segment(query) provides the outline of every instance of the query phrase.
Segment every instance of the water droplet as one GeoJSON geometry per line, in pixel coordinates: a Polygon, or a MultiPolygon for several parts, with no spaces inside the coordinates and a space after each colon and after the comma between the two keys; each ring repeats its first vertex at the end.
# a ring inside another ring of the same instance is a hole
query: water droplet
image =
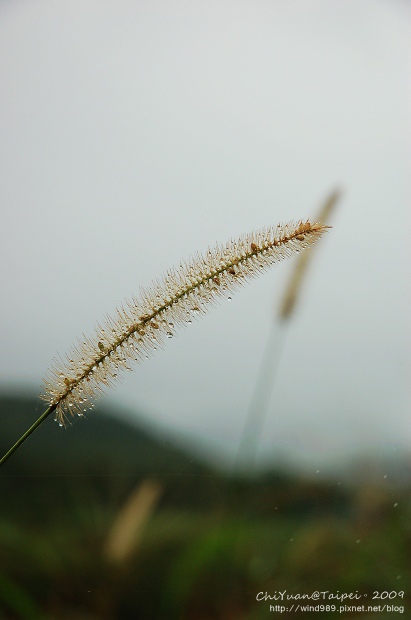
{"type": "Polygon", "coordinates": [[[384,475],[383,478],[386,479],[387,479],[387,475],[384,475]]]}
{"type": "Polygon", "coordinates": [[[69,408],[70,407],[73,407],[73,403],[68,403],[69,408]]]}
{"type": "Polygon", "coordinates": [[[230,295],[227,299],[228,301],[232,301],[232,297],[230,295]]]}
{"type": "Polygon", "coordinates": [[[167,338],[171,339],[173,337],[173,333],[171,332],[167,332],[166,335],[167,338]]]}
{"type": "Polygon", "coordinates": [[[320,470],[316,470],[317,475],[319,472],[320,474],[320,470]]]}
{"type": "Polygon", "coordinates": [[[394,507],[398,507],[398,503],[396,503],[398,502],[394,503],[394,507]]]}
{"type": "Polygon", "coordinates": [[[190,320],[189,318],[187,321],[188,324],[191,324],[192,322],[191,318],[190,320]]]}
{"type": "Polygon", "coordinates": [[[357,541],[356,539],[356,544],[358,544],[362,541],[359,539],[357,541]]]}
{"type": "Polygon", "coordinates": [[[290,538],[290,542],[294,542],[294,538],[290,538]]]}
{"type": "Polygon", "coordinates": [[[59,427],[62,427],[63,425],[63,423],[61,422],[59,422],[59,427]]]}
{"type": "Polygon", "coordinates": [[[173,322],[169,322],[168,325],[170,328],[174,328],[174,323],[173,322]]]}
{"type": "Polygon", "coordinates": [[[200,314],[200,309],[196,306],[192,308],[192,310],[193,314],[198,315],[200,314]]]}

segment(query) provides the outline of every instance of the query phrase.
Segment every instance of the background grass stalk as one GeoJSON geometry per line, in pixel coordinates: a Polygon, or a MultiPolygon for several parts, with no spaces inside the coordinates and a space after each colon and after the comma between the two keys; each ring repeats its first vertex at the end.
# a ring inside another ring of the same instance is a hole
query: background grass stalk
{"type": "Polygon", "coordinates": [[[278,324],[272,323],[266,343],[257,377],[254,387],[241,436],[235,464],[236,469],[242,469],[253,474],[261,436],[266,419],[284,345],[287,327],[285,323],[278,324]]]}
{"type": "MultiPolygon", "coordinates": [[[[257,377],[244,424],[234,465],[235,470],[245,469],[252,473],[255,467],[259,444],[263,429],[268,413],[271,398],[274,388],[281,357],[284,347],[285,337],[299,297],[307,269],[312,256],[313,247],[311,247],[299,255],[282,299],[278,313],[273,321],[263,354],[257,377]]],[[[318,221],[327,222],[341,195],[341,191],[336,189],[325,200],[318,214],[318,221]]]]}

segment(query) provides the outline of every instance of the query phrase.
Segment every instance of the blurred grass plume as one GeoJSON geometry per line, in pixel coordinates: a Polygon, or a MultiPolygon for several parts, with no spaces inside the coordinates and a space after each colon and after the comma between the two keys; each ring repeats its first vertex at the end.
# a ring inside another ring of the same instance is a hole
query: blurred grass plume
{"type": "MultiPolygon", "coordinates": [[[[258,451],[258,445],[266,418],[285,341],[286,329],[289,325],[297,304],[309,263],[312,259],[313,247],[300,254],[296,259],[292,273],[280,303],[279,311],[276,315],[276,320],[272,322],[270,331],[263,354],[247,414],[240,439],[235,466],[237,468],[253,469],[258,451]]],[[[327,197],[317,215],[316,221],[327,223],[331,214],[340,198],[342,192],[338,189],[334,189],[327,197]]]]}

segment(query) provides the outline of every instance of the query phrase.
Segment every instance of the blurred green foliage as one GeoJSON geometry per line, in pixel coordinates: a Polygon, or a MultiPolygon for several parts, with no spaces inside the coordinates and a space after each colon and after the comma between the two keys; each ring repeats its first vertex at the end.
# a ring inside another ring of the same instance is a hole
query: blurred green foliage
{"type": "MultiPolygon", "coordinates": [[[[311,479],[279,471],[252,477],[231,477],[214,470],[172,446],[99,413],[75,424],[68,432],[45,424],[0,471],[0,619],[106,620],[129,619],[252,620],[271,617],[269,601],[256,601],[258,592],[310,593],[314,591],[357,592],[369,595],[360,602],[402,604],[411,615],[410,585],[411,571],[411,497],[409,485],[395,486],[388,482],[352,484],[331,480],[311,479]],[[125,561],[114,561],[106,552],[108,538],[131,493],[149,478],[161,486],[160,500],[151,507],[125,561]],[[405,599],[370,601],[374,591],[405,591],[405,599]]],[[[34,403],[3,399],[1,413],[5,429],[12,428],[17,407],[25,425],[34,403]]],[[[323,612],[320,618],[368,618],[367,614],[323,612]]],[[[9,430],[1,435],[0,447],[6,450],[10,441],[9,430]]],[[[318,620],[319,613],[299,613],[291,617],[318,620]]],[[[378,619],[393,618],[392,614],[378,614],[378,619]]]]}

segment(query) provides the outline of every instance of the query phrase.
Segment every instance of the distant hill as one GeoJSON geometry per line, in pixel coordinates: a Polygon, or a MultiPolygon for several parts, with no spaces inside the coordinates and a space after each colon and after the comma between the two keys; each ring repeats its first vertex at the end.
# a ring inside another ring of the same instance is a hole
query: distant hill
{"type": "MultiPolygon", "coordinates": [[[[75,418],[72,425],[64,429],[54,422],[52,416],[44,422],[10,458],[0,469],[0,519],[7,517],[14,519],[24,514],[30,519],[43,520],[45,510],[50,510],[55,514],[66,514],[73,510],[73,503],[78,506],[81,496],[87,505],[121,503],[142,480],[149,478],[158,480],[163,488],[160,503],[170,507],[178,506],[183,509],[204,509],[219,503],[224,496],[225,483],[218,472],[212,469],[168,440],[128,423],[121,412],[99,407],[98,411],[90,413],[85,419],[75,418]]],[[[2,394],[0,398],[0,451],[2,456],[34,422],[43,410],[37,398],[2,394]]]]}
{"type": "MultiPolygon", "coordinates": [[[[50,416],[0,469],[0,517],[27,514],[27,506],[41,518],[45,510],[59,506],[62,513],[72,508],[73,497],[84,497],[86,504],[97,498],[111,505],[114,500],[121,503],[142,479],[155,478],[162,486],[161,505],[182,510],[214,511],[217,515],[226,510],[249,515],[276,515],[278,510],[293,516],[322,513],[346,514],[353,487],[361,480],[363,486],[375,481],[377,475],[385,493],[389,491],[387,487],[400,481],[398,474],[399,463],[406,464],[405,460],[394,462],[390,470],[372,461],[364,470],[364,464],[348,471],[344,481],[344,472],[340,472],[339,482],[331,479],[310,478],[301,473],[284,469],[269,469],[254,476],[231,475],[213,468],[159,433],[138,427],[128,422],[121,411],[99,406],[98,411],[92,412],[85,419],[75,418],[72,425],[63,430],[50,416]],[[382,475],[380,471],[389,472],[389,478],[382,475]],[[362,472],[368,475],[362,480],[362,472]]],[[[36,397],[10,395],[0,395],[0,454],[4,454],[33,423],[44,409],[36,397]]],[[[409,484],[408,476],[401,482],[409,484]]]]}
{"type": "MultiPolygon", "coordinates": [[[[209,469],[199,461],[165,439],[160,438],[127,422],[121,412],[99,406],[98,412],[90,412],[85,419],[75,418],[72,425],[61,429],[51,415],[27,440],[3,466],[0,471],[0,475],[12,473],[39,475],[103,475],[110,474],[138,476],[157,475],[202,474],[209,473],[209,469]]],[[[12,395],[0,395],[0,449],[2,456],[34,422],[43,410],[43,406],[37,398],[12,395]]]]}

